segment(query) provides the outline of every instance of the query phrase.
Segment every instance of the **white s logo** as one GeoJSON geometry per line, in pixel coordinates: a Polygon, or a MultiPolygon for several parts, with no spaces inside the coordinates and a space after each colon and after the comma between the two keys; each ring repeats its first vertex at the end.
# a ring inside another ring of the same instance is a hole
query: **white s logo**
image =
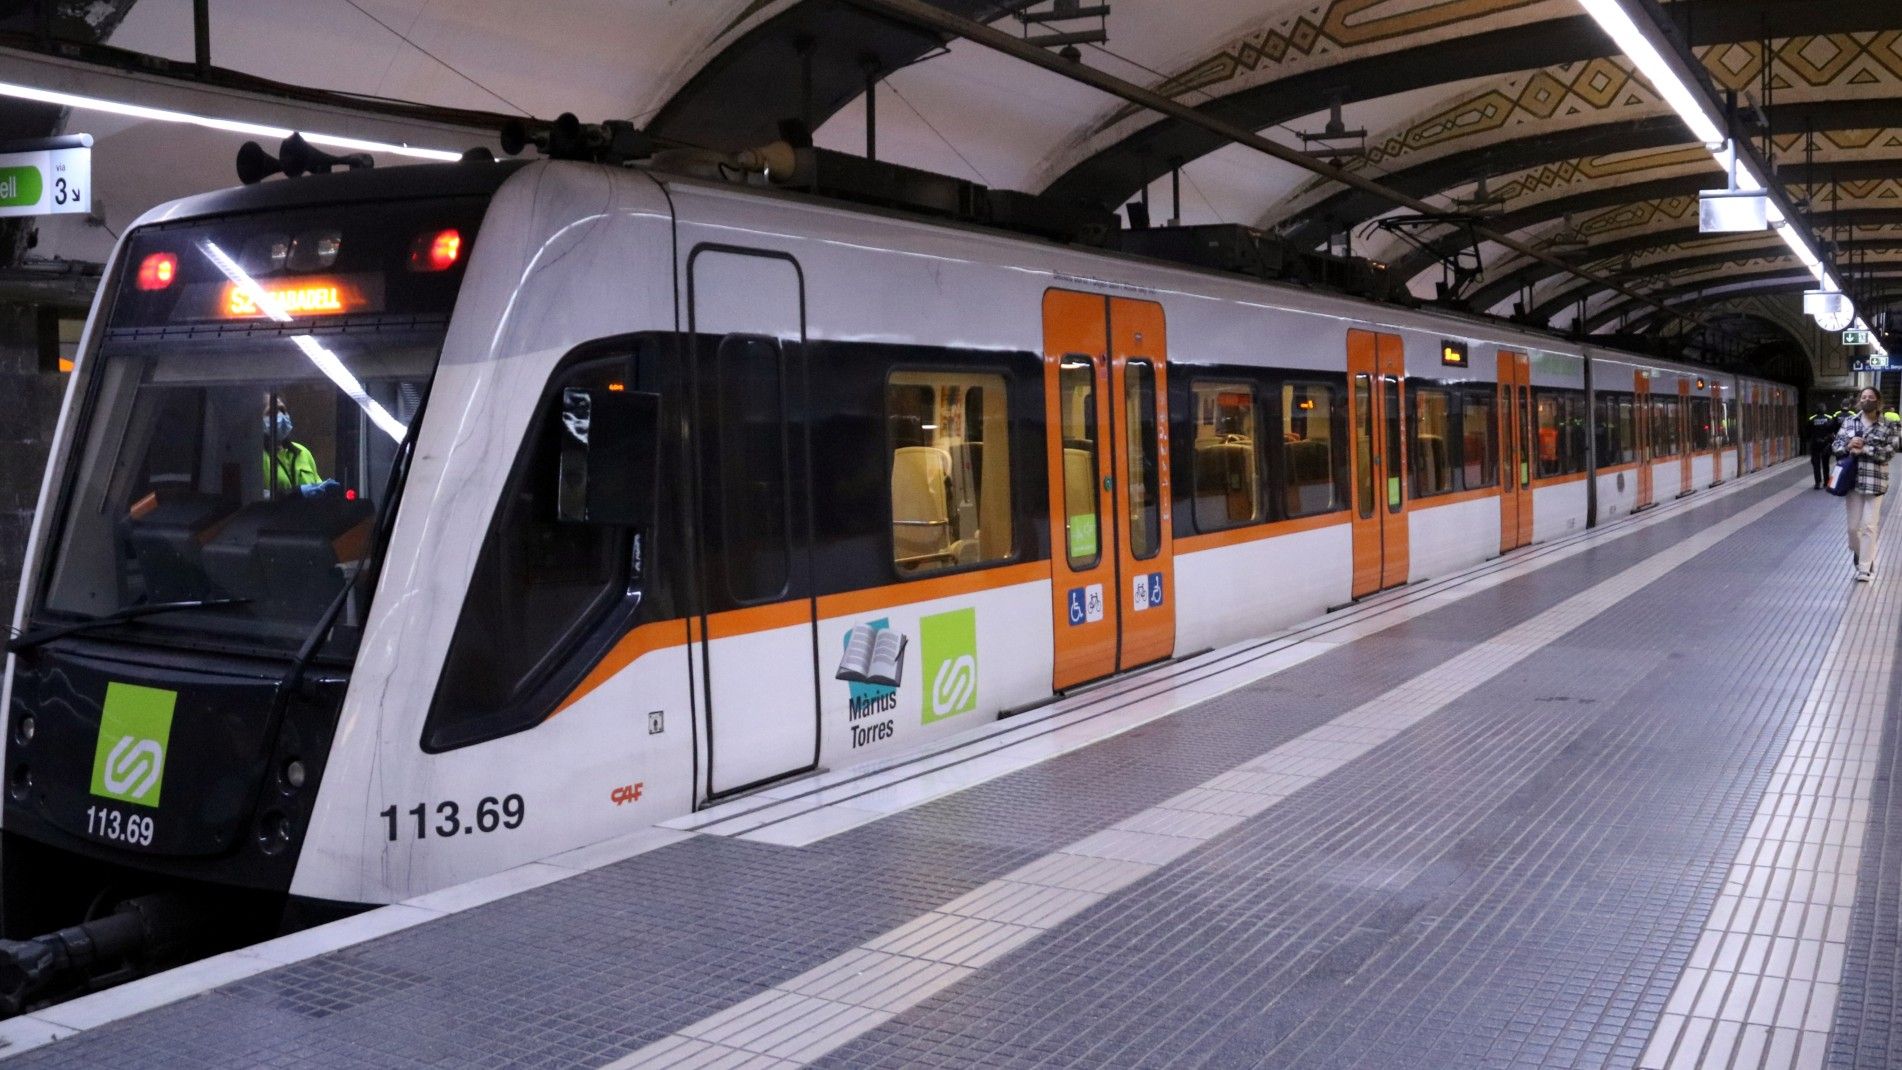
{"type": "Polygon", "coordinates": [[[977,668],[975,656],[965,653],[954,660],[942,662],[932,686],[932,702],[934,714],[945,715],[960,711],[974,698],[976,683],[977,668]]]}
{"type": "Polygon", "coordinates": [[[132,799],[144,798],[158,783],[164,755],[164,748],[154,740],[123,736],[115,743],[108,754],[102,777],[105,788],[113,794],[132,799]]]}

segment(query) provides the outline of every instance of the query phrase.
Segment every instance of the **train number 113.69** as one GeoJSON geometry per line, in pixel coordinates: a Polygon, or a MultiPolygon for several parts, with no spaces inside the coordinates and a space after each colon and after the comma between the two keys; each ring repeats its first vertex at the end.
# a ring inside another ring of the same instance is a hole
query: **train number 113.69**
{"type": "Polygon", "coordinates": [[[406,812],[413,822],[401,821],[398,805],[391,805],[379,813],[386,821],[389,842],[397,841],[405,830],[413,831],[414,839],[424,839],[431,835],[442,837],[493,832],[502,829],[517,829],[524,823],[526,810],[524,798],[518,794],[510,794],[500,799],[485,796],[474,808],[473,816],[466,818],[460,805],[453,801],[439,802],[432,810],[428,803],[418,803],[406,812]]]}

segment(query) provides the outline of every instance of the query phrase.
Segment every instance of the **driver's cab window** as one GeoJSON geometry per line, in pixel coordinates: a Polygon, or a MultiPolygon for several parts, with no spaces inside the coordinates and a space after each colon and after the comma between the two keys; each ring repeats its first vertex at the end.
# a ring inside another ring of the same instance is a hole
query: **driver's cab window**
{"type": "MultiPolygon", "coordinates": [[[[150,602],[230,602],[216,613],[153,616],[146,627],[204,630],[271,645],[298,646],[371,555],[377,511],[401,444],[417,414],[435,358],[436,337],[391,337],[367,345],[344,337],[238,337],[202,343],[107,343],[100,387],[101,409],[125,415],[91,423],[71,515],[47,597],[49,608],[92,616],[150,602]]],[[[345,606],[339,622],[346,628],[361,622],[354,604],[345,606]]]]}

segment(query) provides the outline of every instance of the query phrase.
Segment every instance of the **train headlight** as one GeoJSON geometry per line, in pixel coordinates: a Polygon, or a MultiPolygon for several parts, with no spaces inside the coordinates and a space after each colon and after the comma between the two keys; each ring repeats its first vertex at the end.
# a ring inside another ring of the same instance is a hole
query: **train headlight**
{"type": "Polygon", "coordinates": [[[31,714],[22,716],[16,726],[15,739],[16,743],[23,746],[31,743],[36,734],[36,720],[31,714]]]}
{"type": "Polygon", "coordinates": [[[31,791],[33,784],[33,779],[30,767],[23,763],[13,767],[10,773],[8,787],[10,793],[15,800],[24,801],[31,791]]]}
{"type": "Polygon", "coordinates": [[[303,761],[293,758],[285,763],[282,769],[282,781],[291,790],[301,789],[307,781],[307,771],[303,761]]]}

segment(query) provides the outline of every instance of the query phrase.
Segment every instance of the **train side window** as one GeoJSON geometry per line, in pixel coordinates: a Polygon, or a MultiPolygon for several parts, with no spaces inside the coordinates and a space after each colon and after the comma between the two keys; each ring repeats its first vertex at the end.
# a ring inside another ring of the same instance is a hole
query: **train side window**
{"type": "Polygon", "coordinates": [[[1192,384],[1194,517],[1198,531],[1211,532],[1263,520],[1260,486],[1261,437],[1255,390],[1248,382],[1197,380],[1192,384]]]}
{"type": "Polygon", "coordinates": [[[1499,427],[1496,415],[1496,400],[1491,388],[1464,390],[1460,400],[1462,484],[1466,490],[1494,486],[1498,480],[1499,427]]]}
{"type": "Polygon", "coordinates": [[[1551,391],[1541,390],[1535,394],[1537,461],[1536,475],[1541,478],[1562,475],[1561,443],[1563,416],[1561,398],[1551,391]]]}
{"type": "Polygon", "coordinates": [[[522,453],[510,475],[475,566],[424,730],[424,748],[434,752],[493,738],[537,724],[559,697],[548,684],[580,639],[625,592],[629,533],[624,527],[558,522],[556,500],[561,425],[554,402],[565,387],[612,389],[630,384],[628,356],[614,355],[574,363],[556,375],[534,417],[522,453]]]}
{"type": "Polygon", "coordinates": [[[1617,415],[1619,454],[1618,459],[1621,464],[1635,463],[1638,458],[1638,449],[1637,426],[1634,416],[1635,395],[1622,393],[1617,396],[1617,415]]]}
{"type": "Polygon", "coordinates": [[[1617,428],[1615,420],[1616,403],[1615,396],[1601,391],[1593,397],[1593,430],[1594,436],[1593,451],[1594,463],[1601,468],[1614,465],[1617,454],[1617,428]]]}
{"type": "Polygon", "coordinates": [[[1709,398],[1691,398],[1689,428],[1691,439],[1691,448],[1696,452],[1706,452],[1712,447],[1711,405],[1709,398]]]}
{"type": "Polygon", "coordinates": [[[886,405],[890,445],[890,496],[893,564],[901,576],[909,577],[1005,559],[1014,552],[1007,388],[1001,374],[897,370],[887,380],[886,405]]]}
{"type": "Polygon", "coordinates": [[[1291,518],[1331,512],[1342,506],[1336,474],[1336,432],[1337,392],[1332,385],[1314,382],[1287,382],[1282,387],[1285,514],[1291,518]]]}
{"type": "Polygon", "coordinates": [[[1094,358],[1076,355],[1064,357],[1059,368],[1059,405],[1062,448],[1061,464],[1067,559],[1073,571],[1094,567],[1101,557],[1101,535],[1097,437],[1098,430],[1096,388],[1098,364],[1094,358]]]}
{"type": "Polygon", "coordinates": [[[1651,410],[1653,453],[1655,457],[1667,457],[1677,454],[1675,399],[1653,398],[1651,402],[1651,410]]]}
{"type": "Polygon", "coordinates": [[[1450,492],[1454,489],[1454,470],[1453,405],[1451,392],[1445,388],[1415,383],[1411,390],[1413,408],[1412,429],[1412,453],[1409,466],[1412,483],[1412,493],[1415,498],[1450,492]]]}

